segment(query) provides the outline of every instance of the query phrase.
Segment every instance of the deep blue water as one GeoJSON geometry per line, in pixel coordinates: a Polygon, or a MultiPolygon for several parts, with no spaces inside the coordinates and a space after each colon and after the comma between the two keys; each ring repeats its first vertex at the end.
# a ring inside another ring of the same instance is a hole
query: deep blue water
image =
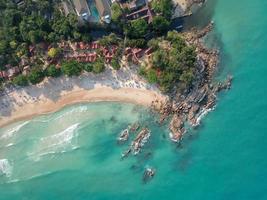
{"type": "Polygon", "coordinates": [[[219,96],[219,101],[215,111],[209,114],[204,120],[200,129],[194,132],[185,139],[181,147],[177,147],[168,140],[168,130],[166,126],[159,127],[154,118],[147,110],[133,105],[110,103],[82,104],[66,108],[61,111],[51,115],[38,117],[28,122],[24,122],[0,129],[0,162],[5,171],[5,175],[0,176],[0,199],[34,199],[39,200],[62,199],[66,200],[73,199],[107,200],[112,199],[171,199],[193,200],[197,199],[236,200],[267,200],[267,179],[267,88],[266,84],[267,70],[267,0],[245,0],[241,1],[219,0],[215,1],[209,0],[207,4],[196,16],[190,19],[187,23],[202,26],[209,20],[215,21],[215,29],[206,40],[208,44],[221,50],[221,61],[218,72],[218,79],[229,73],[235,76],[232,90],[219,96]],[[129,124],[138,120],[147,125],[152,131],[151,139],[140,156],[134,157],[121,161],[120,154],[127,146],[118,146],[115,141],[119,132],[129,124]],[[155,178],[147,184],[143,184],[141,180],[143,171],[146,166],[154,166],[157,170],[155,178]]]}

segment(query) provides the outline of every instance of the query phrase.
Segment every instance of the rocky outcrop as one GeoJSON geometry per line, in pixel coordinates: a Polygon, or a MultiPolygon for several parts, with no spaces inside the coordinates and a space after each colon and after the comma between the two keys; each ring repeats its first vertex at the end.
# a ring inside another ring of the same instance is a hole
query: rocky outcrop
{"type": "Polygon", "coordinates": [[[184,133],[185,133],[184,122],[183,116],[176,114],[175,113],[170,123],[170,128],[171,134],[170,132],[170,137],[172,141],[176,142],[180,141],[184,133]]]}
{"type": "Polygon", "coordinates": [[[212,50],[208,49],[204,46],[202,42],[202,38],[208,34],[212,30],[213,24],[212,22],[202,30],[192,29],[191,31],[183,33],[182,35],[186,40],[188,44],[196,46],[197,57],[196,70],[196,77],[193,83],[191,88],[186,90],[182,92],[178,92],[173,98],[164,104],[161,105],[160,110],[161,117],[160,122],[162,123],[167,116],[173,115],[170,123],[169,128],[171,132],[170,137],[172,140],[177,142],[181,140],[183,135],[186,131],[184,125],[187,121],[192,127],[197,127],[200,123],[202,117],[210,111],[214,109],[217,99],[216,94],[223,90],[227,90],[231,88],[232,78],[230,75],[225,82],[213,83],[213,79],[216,68],[218,64],[219,52],[218,50],[212,50]]]}

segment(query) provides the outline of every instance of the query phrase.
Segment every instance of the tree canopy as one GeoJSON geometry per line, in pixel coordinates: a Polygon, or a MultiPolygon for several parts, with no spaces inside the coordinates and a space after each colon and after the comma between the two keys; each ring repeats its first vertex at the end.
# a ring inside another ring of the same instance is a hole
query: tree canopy
{"type": "Polygon", "coordinates": [[[80,75],[80,74],[82,70],[81,64],[76,61],[72,60],[73,61],[68,61],[63,63],[61,67],[63,73],[68,76],[76,76],[80,75]]]}
{"type": "Polygon", "coordinates": [[[33,84],[37,84],[41,82],[44,78],[44,74],[42,70],[40,69],[35,69],[31,71],[28,77],[29,81],[33,84]]]}
{"type": "Polygon", "coordinates": [[[48,51],[48,56],[51,58],[55,58],[59,56],[61,52],[62,51],[58,48],[50,48],[48,51]]]}
{"type": "Polygon", "coordinates": [[[173,89],[173,85],[177,83],[181,83],[181,85],[189,88],[195,76],[195,69],[196,55],[195,48],[191,46],[186,45],[185,40],[175,31],[171,31],[173,32],[169,32],[164,40],[158,40],[154,39],[147,44],[154,46],[154,51],[152,55],[152,68],[148,69],[142,69],[141,74],[147,78],[149,82],[153,83],[155,82],[159,84],[163,91],[169,92],[173,89]],[[156,45],[156,41],[160,41],[158,45],[156,45]]]}
{"type": "Polygon", "coordinates": [[[94,64],[93,65],[93,72],[97,74],[98,74],[104,71],[105,69],[105,64],[103,58],[98,58],[94,64]]]}
{"type": "Polygon", "coordinates": [[[156,16],[153,18],[152,25],[154,30],[159,33],[163,33],[163,32],[167,31],[168,27],[170,26],[170,22],[165,18],[162,16],[156,16]]]}
{"type": "Polygon", "coordinates": [[[14,78],[13,82],[15,85],[22,86],[27,86],[28,85],[28,81],[27,77],[21,74],[21,75],[18,76],[14,78]]]}
{"type": "Polygon", "coordinates": [[[47,69],[46,71],[46,75],[52,77],[59,77],[61,74],[61,70],[54,65],[50,65],[47,69]]]}
{"type": "Polygon", "coordinates": [[[113,2],[115,3],[112,3],[111,9],[112,17],[112,21],[116,23],[119,23],[122,16],[123,12],[120,6],[117,2],[113,2]]]}
{"type": "Polygon", "coordinates": [[[173,4],[172,0],[153,0],[152,3],[152,7],[155,12],[159,14],[163,14],[161,15],[167,19],[170,19],[172,14],[173,8],[173,4]]]}
{"type": "Polygon", "coordinates": [[[117,70],[120,69],[120,65],[118,59],[114,58],[111,60],[111,65],[113,69],[117,70]]]}
{"type": "Polygon", "coordinates": [[[130,26],[129,26],[127,31],[129,36],[133,38],[143,38],[148,32],[148,26],[147,22],[143,19],[136,19],[138,20],[131,21],[130,26]]]}
{"type": "Polygon", "coordinates": [[[4,57],[5,63],[3,64],[11,64],[15,57],[19,63],[20,57],[24,55],[28,57],[28,47],[31,45],[35,45],[41,42],[55,43],[61,40],[91,40],[90,34],[88,36],[88,31],[84,31],[86,27],[82,28],[78,27],[78,19],[76,15],[72,14],[65,16],[59,11],[58,6],[59,0],[51,1],[53,0],[25,0],[23,5],[19,6],[11,0],[0,0],[0,56],[4,57]]]}

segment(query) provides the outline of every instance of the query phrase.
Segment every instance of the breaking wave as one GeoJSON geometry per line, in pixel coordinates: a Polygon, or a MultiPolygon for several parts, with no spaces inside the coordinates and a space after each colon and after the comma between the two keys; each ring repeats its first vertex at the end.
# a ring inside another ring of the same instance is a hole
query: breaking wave
{"type": "Polygon", "coordinates": [[[63,131],[53,135],[41,138],[37,145],[37,149],[33,152],[28,154],[30,157],[34,157],[35,160],[39,160],[41,156],[47,155],[49,154],[64,153],[70,150],[76,149],[77,147],[73,144],[72,143],[73,138],[76,136],[76,131],[75,131],[79,125],[79,122],[75,124],[70,126],[63,131]]]}
{"type": "Polygon", "coordinates": [[[214,108],[211,108],[207,109],[203,109],[199,114],[196,120],[195,126],[196,124],[196,126],[200,125],[202,119],[210,112],[214,110],[214,108]]]}
{"type": "Polygon", "coordinates": [[[8,177],[9,177],[11,176],[13,167],[12,166],[9,162],[8,159],[0,159],[0,175],[4,175],[8,177]]]}
{"type": "Polygon", "coordinates": [[[21,182],[28,181],[39,178],[44,177],[57,173],[58,172],[45,172],[47,173],[42,173],[32,176],[25,178],[17,179],[9,180],[8,183],[16,183],[21,182]]]}
{"type": "Polygon", "coordinates": [[[42,119],[37,119],[33,121],[38,122],[45,123],[49,122],[59,120],[69,115],[74,113],[78,113],[87,112],[88,110],[87,106],[78,106],[80,107],[76,107],[58,116],[54,118],[42,119]]]}
{"type": "Polygon", "coordinates": [[[28,121],[27,121],[23,123],[18,125],[17,126],[10,129],[5,132],[0,138],[1,139],[7,139],[13,137],[13,135],[26,125],[30,122],[28,121]]]}
{"type": "Polygon", "coordinates": [[[5,147],[9,147],[14,146],[14,143],[10,143],[5,146],[5,147]]]}
{"type": "Polygon", "coordinates": [[[62,115],[59,116],[54,119],[54,120],[58,120],[71,114],[75,113],[79,113],[86,112],[88,110],[87,106],[79,106],[78,108],[76,107],[67,112],[62,115]]]}

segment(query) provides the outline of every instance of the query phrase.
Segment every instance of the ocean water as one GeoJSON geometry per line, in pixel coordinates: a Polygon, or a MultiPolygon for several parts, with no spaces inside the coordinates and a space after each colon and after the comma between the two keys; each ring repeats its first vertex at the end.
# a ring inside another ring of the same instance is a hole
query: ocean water
{"type": "Polygon", "coordinates": [[[211,19],[216,23],[214,31],[206,39],[207,45],[221,49],[221,62],[219,67],[217,79],[222,79],[230,72],[234,77],[233,87],[231,91],[220,94],[216,110],[205,117],[200,128],[187,135],[181,146],[177,146],[168,140],[168,130],[166,125],[159,126],[156,121],[158,116],[141,107],[129,104],[108,103],[80,104],[66,108],[50,115],[40,116],[32,120],[20,122],[0,129],[0,199],[9,200],[25,199],[48,200],[88,199],[92,200],[127,199],[166,199],[175,200],[179,199],[190,200],[201,199],[232,200],[267,200],[267,194],[267,88],[266,84],[267,70],[267,0],[244,0],[240,1],[222,0],[208,0],[207,4],[192,18],[187,21],[188,26],[195,24],[202,26],[211,19]],[[116,138],[120,131],[135,121],[139,121],[152,130],[152,137],[139,156],[131,156],[124,160],[120,160],[120,154],[126,149],[127,145],[116,145],[116,138]],[[142,183],[143,170],[148,166],[156,167],[156,174],[153,180],[146,184],[142,183]]]}

